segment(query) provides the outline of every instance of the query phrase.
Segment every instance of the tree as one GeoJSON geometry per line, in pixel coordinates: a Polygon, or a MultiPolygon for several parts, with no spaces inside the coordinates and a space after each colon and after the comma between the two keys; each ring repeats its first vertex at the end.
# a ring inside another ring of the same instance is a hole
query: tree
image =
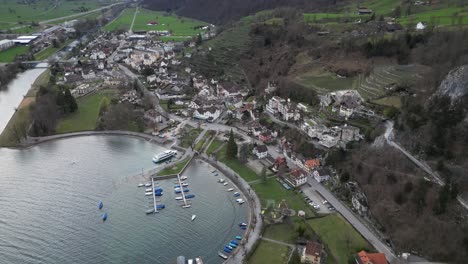
{"type": "Polygon", "coordinates": [[[202,37],[200,32],[197,37],[196,43],[197,45],[201,45],[202,41],[202,37]]]}
{"type": "Polygon", "coordinates": [[[395,18],[399,18],[401,15],[401,6],[399,5],[393,10],[393,14],[395,18]]]}
{"type": "Polygon", "coordinates": [[[250,146],[247,144],[242,144],[239,151],[239,161],[242,163],[246,163],[251,153],[250,146]]]}
{"type": "Polygon", "coordinates": [[[344,183],[348,182],[350,178],[350,175],[348,171],[345,171],[342,175],[341,173],[340,180],[343,184],[344,183]]]}
{"type": "Polygon", "coordinates": [[[109,99],[107,97],[103,97],[100,102],[99,109],[99,116],[101,116],[108,110],[110,103],[109,99]]]}
{"type": "Polygon", "coordinates": [[[300,225],[296,228],[296,231],[299,237],[303,237],[306,230],[305,230],[304,226],[300,225]]]}
{"type": "Polygon", "coordinates": [[[262,183],[266,183],[267,182],[266,167],[263,167],[261,173],[261,175],[262,183]]]}
{"type": "Polygon", "coordinates": [[[299,264],[301,263],[301,259],[298,251],[295,247],[295,249],[293,249],[293,252],[291,258],[289,262],[289,264],[299,264]]]}
{"type": "Polygon", "coordinates": [[[234,136],[232,129],[231,128],[229,139],[227,145],[226,154],[228,158],[232,159],[237,157],[238,149],[237,145],[235,141],[234,136]]]}
{"type": "Polygon", "coordinates": [[[78,106],[76,100],[71,94],[70,90],[69,89],[65,89],[64,93],[64,97],[65,107],[67,113],[71,113],[75,112],[78,108],[78,106]]]}

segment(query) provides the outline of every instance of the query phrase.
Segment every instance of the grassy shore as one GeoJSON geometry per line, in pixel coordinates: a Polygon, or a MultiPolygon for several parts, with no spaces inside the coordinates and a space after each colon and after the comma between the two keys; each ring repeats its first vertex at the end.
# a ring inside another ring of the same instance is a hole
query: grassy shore
{"type": "Polygon", "coordinates": [[[12,62],[15,60],[16,56],[25,54],[29,52],[30,48],[27,46],[15,46],[8,49],[1,51],[0,52],[0,62],[12,62]]]}
{"type": "Polygon", "coordinates": [[[113,96],[114,91],[110,90],[102,90],[93,94],[77,99],[78,109],[76,112],[69,115],[62,119],[57,126],[56,131],[57,134],[73,132],[91,130],[95,130],[97,122],[99,115],[99,108],[101,100],[105,97],[109,98],[113,96]]]}
{"type": "Polygon", "coordinates": [[[250,264],[261,264],[265,263],[272,264],[280,264],[287,263],[288,255],[288,247],[274,243],[266,241],[261,241],[254,253],[251,257],[248,262],[250,264]]]}
{"type": "Polygon", "coordinates": [[[206,154],[210,155],[211,154],[223,144],[223,141],[216,139],[214,139],[209,146],[206,151],[206,154]]]}
{"type": "Polygon", "coordinates": [[[186,165],[190,160],[190,159],[188,156],[187,158],[172,165],[164,169],[158,173],[158,176],[164,176],[168,175],[179,174],[181,171],[186,165]]]}

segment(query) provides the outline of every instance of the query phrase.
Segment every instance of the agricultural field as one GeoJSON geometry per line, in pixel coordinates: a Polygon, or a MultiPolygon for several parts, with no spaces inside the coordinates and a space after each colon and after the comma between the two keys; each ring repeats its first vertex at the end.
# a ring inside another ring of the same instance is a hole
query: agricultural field
{"type": "Polygon", "coordinates": [[[130,8],[124,10],[119,17],[118,17],[103,27],[103,29],[108,31],[121,30],[129,30],[132,22],[135,11],[135,8],[130,8]]]}
{"type": "Polygon", "coordinates": [[[28,46],[15,46],[8,49],[1,51],[0,52],[0,62],[12,62],[14,61],[16,56],[18,55],[22,55],[28,53],[30,49],[28,46]]]}
{"type": "Polygon", "coordinates": [[[315,90],[319,94],[324,94],[330,92],[339,90],[343,90],[354,89],[357,84],[357,78],[350,77],[346,78],[337,76],[334,74],[326,72],[310,72],[296,77],[294,81],[299,84],[307,88],[315,90]]]}
{"type": "Polygon", "coordinates": [[[418,13],[408,16],[400,18],[397,21],[403,25],[414,25],[419,22],[425,22],[430,24],[434,26],[445,26],[464,25],[468,25],[468,6],[462,8],[456,7],[446,8],[424,12],[418,13]]]}
{"type": "Polygon", "coordinates": [[[26,4],[20,3],[20,1],[12,0],[2,0],[2,7],[0,10],[0,19],[1,17],[0,29],[7,29],[18,25],[19,22],[26,22],[24,23],[35,21],[37,22],[57,18],[91,10],[98,8],[103,5],[107,5],[111,1],[106,1],[98,3],[98,1],[82,0],[77,1],[51,0],[37,0],[32,3],[26,4]]]}

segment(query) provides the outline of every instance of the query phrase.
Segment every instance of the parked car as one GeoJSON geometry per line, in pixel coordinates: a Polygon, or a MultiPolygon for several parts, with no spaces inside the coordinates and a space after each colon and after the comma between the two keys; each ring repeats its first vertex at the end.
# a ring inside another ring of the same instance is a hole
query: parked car
{"type": "Polygon", "coordinates": [[[328,203],[328,201],[327,200],[323,200],[322,202],[324,205],[328,203]]]}
{"type": "Polygon", "coordinates": [[[317,210],[320,208],[320,205],[313,205],[313,208],[317,210]]]}

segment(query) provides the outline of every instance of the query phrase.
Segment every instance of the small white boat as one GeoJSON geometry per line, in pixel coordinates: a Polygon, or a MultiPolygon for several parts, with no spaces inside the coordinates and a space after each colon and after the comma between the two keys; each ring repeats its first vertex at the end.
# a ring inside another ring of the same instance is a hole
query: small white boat
{"type": "Polygon", "coordinates": [[[145,196],[149,196],[153,195],[153,192],[145,192],[145,196]]]}
{"type": "Polygon", "coordinates": [[[190,208],[192,206],[189,204],[181,206],[184,208],[190,208]]]}
{"type": "Polygon", "coordinates": [[[181,176],[180,179],[182,180],[186,180],[187,178],[187,176],[181,176]]]}
{"type": "Polygon", "coordinates": [[[150,209],[145,211],[146,214],[150,214],[154,213],[154,209],[150,209]]]}
{"type": "Polygon", "coordinates": [[[226,181],[223,185],[225,186],[229,184],[227,183],[226,181]]]}
{"type": "Polygon", "coordinates": [[[152,184],[151,183],[147,183],[143,186],[148,187],[152,187],[152,184]]]}
{"type": "Polygon", "coordinates": [[[152,188],[148,188],[144,190],[146,191],[144,192],[152,192],[152,188]]]}
{"type": "Polygon", "coordinates": [[[175,197],[175,200],[183,200],[183,197],[182,196],[179,196],[175,197]]]}
{"type": "Polygon", "coordinates": [[[141,183],[137,185],[139,186],[137,187],[144,187],[146,185],[142,183],[141,183]]]}
{"type": "Polygon", "coordinates": [[[196,215],[192,215],[191,220],[192,221],[194,221],[196,217],[196,215]]]}
{"type": "Polygon", "coordinates": [[[235,190],[233,189],[235,188],[230,188],[226,190],[229,192],[235,190]]]}
{"type": "Polygon", "coordinates": [[[226,181],[223,179],[219,179],[218,182],[220,183],[224,183],[226,181]]]}
{"type": "Polygon", "coordinates": [[[238,204],[243,204],[245,201],[243,199],[239,198],[240,199],[236,199],[236,202],[240,203],[238,204]]]}

